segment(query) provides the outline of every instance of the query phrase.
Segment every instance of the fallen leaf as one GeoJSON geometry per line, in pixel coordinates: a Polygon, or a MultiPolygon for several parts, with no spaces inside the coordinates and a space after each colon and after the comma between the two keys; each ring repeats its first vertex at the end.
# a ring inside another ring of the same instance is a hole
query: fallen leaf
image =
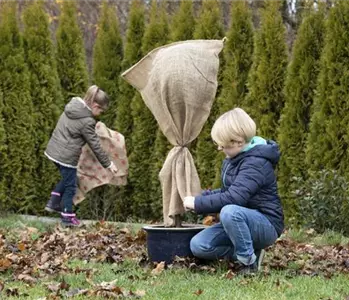
{"type": "Polygon", "coordinates": [[[60,289],[68,291],[70,287],[71,286],[67,283],[66,283],[64,279],[61,281],[59,288],[60,286],[60,289]]]}
{"type": "Polygon", "coordinates": [[[18,280],[21,280],[27,283],[32,284],[37,282],[37,279],[36,279],[29,275],[25,274],[21,274],[17,276],[18,280]]]}
{"type": "Polygon", "coordinates": [[[60,289],[60,284],[58,283],[50,283],[46,284],[47,289],[52,292],[56,292],[55,293],[59,291],[60,289]]]}
{"type": "Polygon", "coordinates": [[[12,263],[9,259],[5,258],[6,259],[0,259],[0,271],[3,271],[8,269],[12,264],[12,263]]]}
{"type": "Polygon", "coordinates": [[[29,233],[31,234],[32,233],[37,233],[38,231],[38,229],[33,227],[28,227],[26,228],[28,232],[29,233]]]}
{"type": "Polygon", "coordinates": [[[137,290],[134,292],[132,292],[135,296],[140,297],[142,297],[146,295],[146,292],[143,290],[137,290]]]}
{"type": "Polygon", "coordinates": [[[23,243],[19,243],[17,246],[17,247],[20,251],[24,251],[26,248],[25,244],[23,243]]]}
{"type": "Polygon", "coordinates": [[[82,289],[77,288],[70,290],[67,292],[66,293],[66,297],[74,297],[80,295],[84,295],[88,294],[89,290],[87,289],[82,289]]]}
{"type": "Polygon", "coordinates": [[[312,228],[309,229],[305,232],[309,235],[311,235],[315,234],[315,230],[312,228]]]}
{"type": "Polygon", "coordinates": [[[120,233],[126,234],[130,234],[131,233],[130,229],[129,229],[125,227],[125,228],[120,229],[120,233]]]}
{"type": "Polygon", "coordinates": [[[44,252],[45,253],[42,253],[40,262],[42,263],[40,264],[45,264],[50,258],[50,254],[48,252],[44,252]]]}
{"type": "Polygon", "coordinates": [[[204,218],[202,223],[204,224],[202,225],[210,226],[214,224],[215,222],[215,218],[211,215],[209,215],[204,218]]]}
{"type": "Polygon", "coordinates": [[[0,282],[0,293],[4,288],[5,284],[1,281],[0,282]]]}
{"type": "Polygon", "coordinates": [[[202,294],[203,292],[204,291],[200,289],[195,292],[193,293],[198,296],[202,294]]]}
{"type": "Polygon", "coordinates": [[[19,295],[18,288],[7,288],[5,291],[6,295],[8,296],[19,297],[19,295]]]}
{"type": "Polygon", "coordinates": [[[163,272],[163,271],[165,267],[165,262],[163,261],[157,264],[157,265],[151,272],[152,275],[158,275],[163,272]]]}
{"type": "Polygon", "coordinates": [[[231,270],[229,270],[225,275],[224,273],[224,278],[229,279],[231,279],[235,277],[237,275],[231,270]]]}

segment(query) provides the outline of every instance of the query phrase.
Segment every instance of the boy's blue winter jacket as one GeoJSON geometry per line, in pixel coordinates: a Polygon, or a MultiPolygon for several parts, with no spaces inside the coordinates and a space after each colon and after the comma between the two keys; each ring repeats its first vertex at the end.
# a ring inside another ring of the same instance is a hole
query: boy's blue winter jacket
{"type": "Polygon", "coordinates": [[[252,209],[256,209],[266,216],[273,225],[280,236],[284,228],[284,222],[283,211],[277,190],[277,185],[274,170],[280,156],[278,145],[272,141],[267,141],[266,145],[257,145],[246,152],[242,152],[233,158],[228,158],[224,160],[222,168],[222,189],[204,193],[200,196],[195,196],[195,211],[198,213],[218,213],[225,205],[234,204],[252,209]]]}

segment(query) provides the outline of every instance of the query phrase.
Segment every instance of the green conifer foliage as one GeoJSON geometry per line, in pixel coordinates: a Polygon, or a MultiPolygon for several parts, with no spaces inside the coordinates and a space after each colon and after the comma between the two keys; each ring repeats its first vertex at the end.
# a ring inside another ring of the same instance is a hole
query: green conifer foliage
{"type": "MultiPolygon", "coordinates": [[[[137,0],[133,0],[131,4],[128,21],[124,51],[124,55],[121,67],[123,72],[142,58],[141,47],[145,28],[144,13],[144,8],[143,1],[137,0]]],[[[125,139],[128,158],[132,152],[132,147],[131,138],[133,135],[133,120],[131,110],[131,103],[136,91],[133,87],[122,78],[120,76],[119,81],[119,91],[116,114],[116,119],[113,127],[118,131],[124,135],[125,139]]],[[[125,221],[132,213],[132,208],[130,204],[132,200],[131,196],[134,189],[133,188],[130,182],[125,187],[110,187],[107,197],[113,196],[115,205],[114,213],[116,219],[125,221]]]]}
{"type": "MultiPolygon", "coordinates": [[[[142,54],[141,50],[143,37],[145,28],[144,9],[143,1],[139,0],[133,0],[130,9],[124,51],[124,57],[122,63],[122,70],[124,71],[130,67],[142,58],[142,54]]],[[[120,92],[117,110],[116,125],[116,129],[125,136],[127,150],[129,156],[132,151],[131,137],[133,133],[132,126],[133,128],[133,121],[131,111],[131,101],[137,91],[121,77],[119,86],[120,92]]]]}
{"type": "Polygon", "coordinates": [[[285,105],[281,115],[278,139],[282,155],[279,164],[278,177],[279,189],[284,205],[287,218],[295,216],[298,210],[297,205],[297,201],[291,191],[296,189],[292,184],[292,177],[300,177],[306,180],[307,168],[305,164],[305,151],[310,119],[310,108],[314,100],[314,95],[320,67],[320,57],[323,46],[324,39],[325,25],[324,21],[325,17],[324,8],[317,11],[311,9],[306,14],[299,28],[298,34],[293,47],[293,57],[288,67],[285,85],[285,105]]]}
{"type": "Polygon", "coordinates": [[[94,46],[93,61],[93,74],[94,82],[109,95],[110,103],[109,107],[102,119],[108,127],[113,127],[118,114],[117,109],[117,104],[119,97],[119,78],[121,70],[121,64],[123,56],[123,51],[122,40],[119,28],[119,24],[116,13],[106,2],[103,2],[100,20],[98,25],[97,38],[94,46]]]}
{"type": "Polygon", "coordinates": [[[349,72],[349,63],[348,48],[349,38],[348,34],[349,26],[349,2],[340,0],[331,8],[326,25],[325,43],[321,59],[321,64],[318,84],[312,109],[312,113],[310,125],[310,132],[308,137],[306,153],[307,163],[308,169],[316,171],[320,169],[336,169],[342,174],[347,175],[348,165],[348,152],[349,138],[348,134],[349,102],[349,78],[347,75],[349,72]]]}
{"type": "Polygon", "coordinates": [[[195,22],[193,8],[193,2],[189,0],[183,0],[180,4],[179,8],[172,20],[171,27],[171,41],[183,41],[192,39],[195,27],[195,22]]]}
{"type": "Polygon", "coordinates": [[[34,145],[35,147],[33,125],[34,121],[33,116],[33,106],[30,95],[29,78],[27,67],[24,60],[24,54],[22,42],[16,19],[16,11],[17,7],[15,2],[8,2],[3,5],[0,20],[0,90],[2,94],[4,107],[2,113],[3,120],[6,133],[7,151],[7,156],[3,174],[6,179],[7,192],[7,198],[4,208],[13,211],[24,210],[28,209],[35,194],[35,188],[33,180],[33,174],[36,163],[36,158],[34,152],[34,145]]]}
{"type": "Polygon", "coordinates": [[[5,174],[5,167],[8,162],[7,159],[7,147],[6,134],[4,126],[4,120],[2,115],[4,107],[3,102],[3,98],[1,90],[0,93],[0,209],[4,210],[5,203],[6,199],[7,190],[5,174]]]}
{"type": "Polygon", "coordinates": [[[197,20],[194,32],[194,39],[220,39],[224,37],[223,27],[220,8],[220,4],[218,0],[203,0],[202,6],[198,20],[197,20]]]}
{"type": "Polygon", "coordinates": [[[278,124],[281,111],[284,105],[284,96],[283,92],[287,62],[287,50],[285,36],[285,30],[280,11],[280,1],[265,1],[265,7],[261,9],[261,24],[259,29],[256,33],[252,68],[248,80],[249,94],[248,94],[243,107],[251,116],[257,124],[258,130],[258,134],[268,139],[276,139],[278,124]]]}
{"type": "MultiPolygon", "coordinates": [[[[105,0],[102,4],[99,22],[97,28],[97,38],[94,46],[93,59],[93,73],[94,83],[107,93],[110,99],[110,103],[106,112],[101,116],[101,120],[110,128],[114,130],[114,125],[118,114],[117,109],[119,94],[119,78],[121,70],[121,65],[123,54],[122,40],[119,29],[119,24],[116,13],[108,4],[105,0]]],[[[101,186],[91,191],[80,208],[81,215],[89,214],[89,208],[93,207],[93,212],[98,219],[103,219],[115,217],[118,211],[120,188],[108,185],[106,186],[101,186]]]]}
{"type": "Polygon", "coordinates": [[[50,190],[58,179],[58,173],[53,163],[45,157],[44,152],[51,134],[54,128],[60,112],[63,107],[63,100],[55,61],[53,44],[50,35],[48,17],[44,10],[42,2],[34,2],[26,8],[23,15],[24,31],[23,37],[25,58],[28,68],[29,73],[31,98],[34,106],[34,113],[35,121],[34,125],[35,135],[35,157],[37,157],[34,178],[37,189],[35,205],[35,209],[42,210],[46,200],[49,198],[50,190]]]}
{"type": "MultiPolygon", "coordinates": [[[[148,219],[153,217],[152,201],[154,193],[155,185],[159,186],[159,181],[155,182],[152,180],[155,171],[153,169],[154,159],[160,160],[164,160],[164,156],[154,149],[154,144],[159,144],[155,141],[157,134],[158,126],[155,119],[150,111],[144,103],[139,93],[137,93],[132,102],[132,113],[134,121],[132,139],[132,152],[130,156],[130,182],[133,187],[132,204],[132,209],[135,216],[148,219]],[[159,155],[157,158],[154,158],[153,151],[159,155]],[[144,174],[150,174],[146,177],[144,174]]],[[[153,0],[150,13],[150,20],[145,32],[142,45],[142,53],[146,54],[155,48],[167,43],[169,31],[164,3],[158,8],[156,2],[153,0]]]]}
{"type": "Polygon", "coordinates": [[[252,65],[253,45],[253,32],[252,15],[247,1],[232,1],[231,20],[231,26],[229,31],[227,34],[227,40],[224,47],[224,58],[225,64],[223,74],[222,92],[219,98],[221,113],[223,113],[236,107],[242,106],[247,92],[247,83],[248,73],[252,65]]]}
{"type": "Polygon", "coordinates": [[[59,25],[56,33],[57,47],[57,64],[60,81],[63,92],[63,96],[65,103],[69,102],[71,97],[76,96],[83,96],[87,90],[88,84],[88,74],[87,70],[85,49],[82,35],[77,20],[76,1],[63,1],[62,4],[61,14],[59,20],[59,25]]]}
{"type": "MultiPolygon", "coordinates": [[[[224,58],[225,64],[223,69],[222,90],[220,95],[217,100],[219,109],[220,110],[219,115],[220,115],[236,107],[243,106],[243,102],[247,92],[247,82],[248,74],[252,64],[253,46],[253,31],[252,14],[247,1],[233,1],[231,8],[231,26],[227,34],[227,40],[224,47],[224,58]]],[[[221,169],[222,159],[224,159],[224,154],[220,151],[216,158],[216,176],[214,185],[212,186],[217,187],[221,186],[221,169]]]]}
{"type": "MultiPolygon", "coordinates": [[[[214,101],[209,117],[202,130],[196,142],[196,147],[194,153],[196,160],[196,164],[201,182],[202,188],[212,187],[216,176],[217,162],[216,163],[217,150],[211,139],[211,129],[220,111],[218,102],[214,101]]],[[[219,1],[213,0],[203,0],[201,12],[197,21],[194,33],[194,39],[221,39],[224,37],[224,33],[222,21],[219,1]]],[[[220,70],[219,80],[219,84],[217,92],[219,96],[221,77],[222,72],[220,70]]],[[[221,56],[221,67],[223,64],[223,60],[221,56]]]]}

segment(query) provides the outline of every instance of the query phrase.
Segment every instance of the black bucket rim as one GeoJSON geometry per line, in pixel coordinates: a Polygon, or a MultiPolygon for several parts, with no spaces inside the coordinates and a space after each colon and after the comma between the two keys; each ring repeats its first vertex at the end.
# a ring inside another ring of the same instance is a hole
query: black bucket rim
{"type": "Polygon", "coordinates": [[[203,229],[208,228],[209,226],[201,224],[185,224],[181,225],[184,227],[165,227],[165,225],[163,224],[158,224],[156,225],[146,225],[141,228],[145,230],[146,231],[189,231],[203,229]]]}

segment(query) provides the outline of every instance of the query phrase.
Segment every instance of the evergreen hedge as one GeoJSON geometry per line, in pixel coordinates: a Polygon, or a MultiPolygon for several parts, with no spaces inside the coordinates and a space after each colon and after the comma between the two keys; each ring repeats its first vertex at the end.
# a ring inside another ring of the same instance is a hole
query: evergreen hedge
{"type": "Polygon", "coordinates": [[[248,86],[249,92],[245,100],[243,107],[251,116],[257,124],[258,134],[268,139],[276,139],[278,125],[281,111],[284,105],[284,95],[283,91],[284,87],[285,75],[288,60],[285,33],[285,28],[280,11],[280,1],[277,0],[273,1],[265,1],[264,6],[260,11],[261,15],[260,27],[255,34],[255,42],[254,47],[253,62],[248,80],[248,86]]]}
{"type": "Polygon", "coordinates": [[[23,35],[25,59],[28,67],[30,84],[30,92],[34,110],[35,152],[35,172],[33,178],[35,182],[36,190],[35,201],[32,202],[32,208],[36,211],[42,210],[50,195],[50,191],[57,182],[59,177],[59,173],[54,165],[44,154],[48,141],[63,107],[63,100],[57,70],[54,49],[49,28],[49,21],[42,2],[33,2],[24,10],[23,17],[24,30],[23,35]]]}
{"type": "Polygon", "coordinates": [[[57,66],[62,89],[64,102],[66,103],[70,101],[71,97],[78,96],[83,97],[88,87],[88,75],[85,50],[83,39],[77,20],[76,1],[62,1],[61,12],[59,19],[59,25],[56,32],[57,66]]]}
{"type": "Polygon", "coordinates": [[[348,133],[349,109],[349,57],[348,52],[349,34],[349,2],[340,0],[331,8],[326,25],[325,44],[321,59],[319,79],[313,106],[306,152],[307,166],[309,170],[333,169],[338,170],[340,175],[347,175],[348,165],[348,155],[349,137],[348,133]]]}
{"type": "MultiPolygon", "coordinates": [[[[197,166],[202,188],[211,188],[215,180],[217,167],[216,162],[217,150],[211,139],[211,130],[220,110],[217,101],[214,101],[210,114],[196,142],[196,147],[194,152],[195,160],[197,166]]],[[[219,1],[213,0],[204,0],[202,4],[202,8],[199,16],[197,20],[194,32],[194,39],[222,39],[224,36],[223,26],[221,20],[221,13],[219,1]]],[[[221,82],[222,77],[221,76],[222,73],[220,68],[219,82],[221,82]]],[[[217,95],[219,95],[220,83],[217,90],[217,95]]]]}
{"type": "Polygon", "coordinates": [[[316,85],[320,68],[320,57],[323,46],[325,27],[325,11],[323,7],[317,11],[311,9],[306,14],[300,26],[294,45],[292,59],[288,67],[285,85],[285,105],[281,117],[278,138],[279,145],[282,155],[279,163],[278,176],[278,181],[280,194],[283,201],[287,219],[294,217],[299,211],[299,207],[297,199],[291,192],[297,187],[298,183],[293,180],[294,177],[299,177],[306,181],[307,175],[307,167],[305,163],[305,153],[307,136],[309,132],[310,110],[314,100],[316,85]]]}
{"type": "Polygon", "coordinates": [[[35,196],[37,190],[33,178],[35,168],[37,161],[35,154],[34,125],[33,104],[30,95],[30,85],[28,69],[24,59],[24,54],[22,38],[18,28],[16,12],[17,7],[15,2],[5,2],[2,7],[0,21],[0,89],[3,99],[3,107],[2,116],[6,133],[7,156],[2,164],[4,168],[3,175],[6,181],[7,193],[6,198],[3,204],[5,210],[15,211],[21,210],[30,212],[30,208],[32,200],[35,196]]]}

